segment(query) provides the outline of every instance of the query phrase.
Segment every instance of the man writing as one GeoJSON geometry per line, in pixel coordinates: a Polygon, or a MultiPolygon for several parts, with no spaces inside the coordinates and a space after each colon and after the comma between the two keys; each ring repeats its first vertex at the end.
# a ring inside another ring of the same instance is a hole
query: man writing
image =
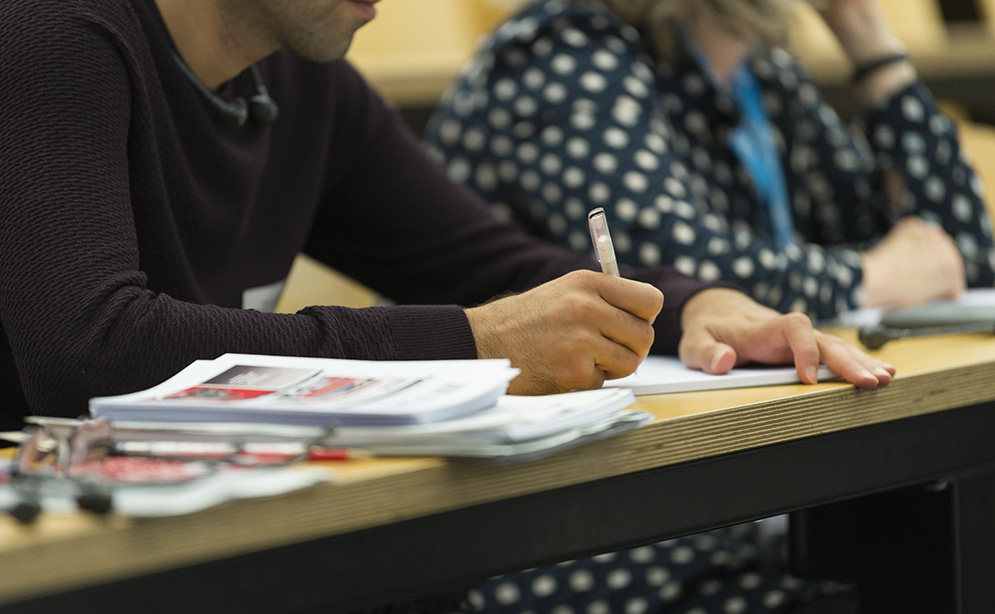
{"type": "Polygon", "coordinates": [[[0,9],[0,136],[0,246],[0,399],[6,428],[18,428],[24,414],[78,415],[90,397],[150,387],[196,359],[236,352],[372,359],[507,358],[523,372],[509,388],[514,393],[544,393],[600,386],[604,379],[627,375],[649,351],[678,353],[688,365],[718,374],[745,360],[794,363],[804,381],[813,382],[819,361],[863,389],[888,384],[895,369],[834,337],[815,331],[805,316],[775,314],[734,289],[702,286],[668,268],[622,271],[630,280],[600,275],[594,262],[543,243],[493,219],[475,196],[447,180],[393,113],[346,63],[341,60],[355,31],[375,16],[374,0],[13,0],[0,9]],[[277,292],[296,254],[302,250],[401,304],[360,310],[318,305],[290,315],[245,308],[269,302],[257,298],[277,292]],[[279,118],[252,111],[244,125],[232,120],[231,107],[258,96],[269,96],[280,104],[279,118]]]}

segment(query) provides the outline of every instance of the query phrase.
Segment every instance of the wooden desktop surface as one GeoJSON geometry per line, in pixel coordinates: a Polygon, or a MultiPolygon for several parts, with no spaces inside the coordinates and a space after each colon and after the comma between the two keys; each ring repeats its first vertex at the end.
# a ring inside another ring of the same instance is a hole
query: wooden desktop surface
{"type": "Polygon", "coordinates": [[[899,376],[888,388],[863,392],[841,383],[829,383],[649,396],[639,398],[635,407],[654,413],[656,420],[635,432],[583,446],[538,461],[504,465],[434,458],[361,460],[327,465],[336,475],[336,482],[286,496],[237,502],[188,516],[143,521],[113,516],[103,519],[85,515],[43,514],[35,525],[23,527],[6,517],[0,519],[0,568],[18,571],[0,575],[0,603],[208,561],[465,507],[792,440],[994,400],[995,338],[980,334],[902,340],[888,344],[878,353],[899,368],[899,376]]]}

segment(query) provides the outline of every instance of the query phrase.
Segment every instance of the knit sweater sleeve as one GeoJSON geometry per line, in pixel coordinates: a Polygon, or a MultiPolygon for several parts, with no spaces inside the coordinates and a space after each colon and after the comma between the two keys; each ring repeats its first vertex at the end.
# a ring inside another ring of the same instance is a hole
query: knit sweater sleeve
{"type": "MultiPolygon", "coordinates": [[[[471,192],[451,184],[389,110],[354,73],[342,85],[350,92],[335,112],[342,127],[330,151],[326,200],[318,209],[306,250],[407,304],[358,310],[331,306],[310,307],[296,314],[272,314],[216,303],[200,291],[179,224],[192,224],[179,216],[214,215],[216,211],[175,207],[182,190],[166,179],[182,159],[164,157],[175,148],[176,133],[161,129],[157,122],[188,120],[197,110],[184,108],[178,117],[165,111],[155,84],[149,85],[151,60],[142,58],[143,34],[127,4],[113,5],[122,13],[107,16],[83,3],[24,0],[12,17],[0,21],[0,55],[8,69],[0,83],[0,132],[5,138],[0,153],[0,316],[8,344],[0,337],[0,364],[14,364],[17,386],[2,385],[4,412],[75,416],[85,412],[89,397],[140,390],[158,383],[196,359],[232,352],[374,359],[475,358],[475,344],[462,306],[481,302],[502,291],[525,289],[570,270],[597,266],[589,259],[545,244],[493,219],[471,192]]],[[[679,336],[679,306],[702,285],[667,268],[638,274],[667,292],[667,313],[657,320],[658,348],[674,352],[679,336]]]]}
{"type": "MultiPolygon", "coordinates": [[[[5,145],[0,149],[0,243],[4,248],[0,266],[0,314],[25,394],[38,411],[51,414],[80,413],[85,407],[85,394],[98,389],[86,385],[103,377],[101,362],[113,369],[118,358],[136,360],[113,339],[127,326],[120,317],[136,297],[144,294],[133,230],[129,226],[128,162],[125,144],[132,99],[122,58],[107,37],[63,12],[29,19],[22,14],[0,22],[0,57],[8,69],[0,81],[0,130],[5,145]]],[[[141,310],[155,307],[147,300],[141,310]]]]}
{"type": "MultiPolygon", "coordinates": [[[[8,69],[0,83],[0,134],[4,135],[0,156],[0,239],[0,312],[12,361],[16,368],[20,390],[3,390],[4,411],[76,416],[84,412],[90,397],[142,389],[157,383],[194,360],[232,352],[382,359],[475,357],[475,345],[463,311],[457,306],[376,308],[365,310],[330,308],[296,314],[271,314],[200,303],[193,297],[179,298],[151,285],[143,262],[148,251],[136,232],[135,217],[153,215],[134,187],[139,176],[155,176],[156,150],[136,152],[131,137],[152,120],[135,60],[134,33],[122,32],[127,16],[101,21],[91,15],[77,15],[73,9],[31,11],[29,6],[0,24],[0,55],[8,69]]],[[[188,274],[182,254],[159,254],[161,260],[173,259],[176,280],[188,274]]],[[[172,221],[167,212],[159,212],[165,233],[172,221]]],[[[158,186],[167,195],[171,186],[158,186]]]]}

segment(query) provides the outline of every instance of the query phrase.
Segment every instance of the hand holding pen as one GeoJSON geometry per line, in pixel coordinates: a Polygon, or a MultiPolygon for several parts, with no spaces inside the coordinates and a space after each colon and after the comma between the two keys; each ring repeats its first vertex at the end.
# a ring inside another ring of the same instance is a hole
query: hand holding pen
{"type": "Polygon", "coordinates": [[[603,208],[599,207],[589,212],[588,218],[589,228],[597,259],[601,265],[602,272],[613,277],[621,277],[613,244],[607,223],[606,215],[603,208]]]}
{"type": "Polygon", "coordinates": [[[645,283],[619,278],[606,225],[598,224],[599,233],[603,230],[601,265],[606,274],[588,270],[577,270],[523,293],[487,303],[465,311],[476,341],[478,358],[507,358],[523,372],[511,382],[508,391],[513,394],[543,394],[600,387],[605,380],[627,376],[632,373],[647,354],[654,339],[653,323],[662,308],[663,296],[657,288],[645,283]]]}

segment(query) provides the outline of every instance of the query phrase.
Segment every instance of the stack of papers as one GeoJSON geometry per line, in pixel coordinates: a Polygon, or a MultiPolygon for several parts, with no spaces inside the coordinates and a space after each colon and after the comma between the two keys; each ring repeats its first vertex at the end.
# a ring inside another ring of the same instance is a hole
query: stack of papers
{"type": "Polygon", "coordinates": [[[340,445],[368,450],[377,454],[400,455],[447,455],[477,457],[514,457],[543,455],[590,440],[598,439],[644,425],[651,417],[647,412],[623,411],[634,402],[634,395],[627,389],[604,389],[533,397],[504,396],[492,407],[470,416],[426,425],[375,428],[345,427],[336,430],[335,439],[340,445]]]}
{"type": "Polygon", "coordinates": [[[257,422],[309,426],[379,426],[429,423],[464,416],[494,405],[518,371],[505,360],[445,361],[365,361],[231,354],[226,354],[215,360],[195,362],[162,384],[145,391],[124,395],[90,399],[90,412],[95,417],[106,416],[112,420],[153,421],[257,422]]]}
{"type": "Polygon", "coordinates": [[[379,455],[442,455],[490,458],[535,457],[632,429],[649,422],[650,414],[625,410],[635,401],[631,389],[607,389],[528,397],[505,395],[509,381],[519,373],[505,360],[405,361],[367,361],[227,354],[213,361],[197,361],[160,385],[144,391],[111,397],[100,397],[90,400],[90,413],[94,418],[107,417],[117,426],[117,436],[123,439],[126,425],[146,440],[157,435],[163,440],[182,441],[198,430],[205,436],[217,435],[227,425],[244,434],[247,425],[258,424],[263,431],[293,428],[313,431],[313,441],[345,448],[357,448],[379,455]],[[211,424],[211,429],[190,429],[191,424],[211,424]],[[145,422],[147,429],[133,428],[145,422]]]}

